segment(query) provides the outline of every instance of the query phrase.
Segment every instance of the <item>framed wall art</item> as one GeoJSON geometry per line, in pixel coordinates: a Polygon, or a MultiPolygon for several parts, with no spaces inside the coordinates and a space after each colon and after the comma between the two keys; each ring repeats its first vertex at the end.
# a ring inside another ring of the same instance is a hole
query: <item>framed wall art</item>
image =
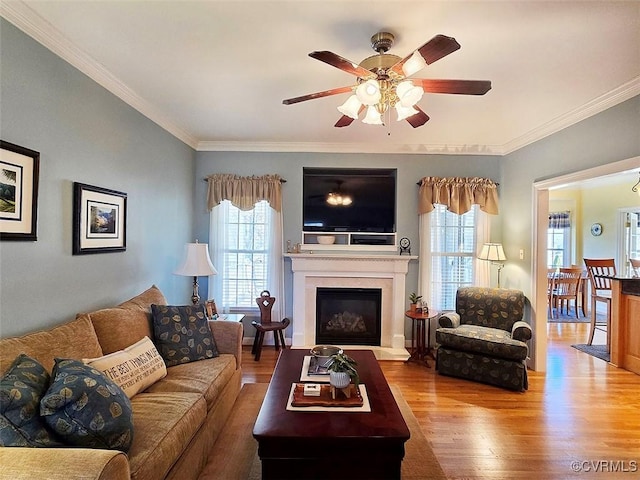
{"type": "Polygon", "coordinates": [[[73,255],[126,251],[126,220],[127,194],[125,193],[80,183],[74,182],[73,236],[73,255]]]}
{"type": "Polygon", "coordinates": [[[0,240],[37,241],[37,208],[40,153],[33,150],[0,140],[0,240]]]}

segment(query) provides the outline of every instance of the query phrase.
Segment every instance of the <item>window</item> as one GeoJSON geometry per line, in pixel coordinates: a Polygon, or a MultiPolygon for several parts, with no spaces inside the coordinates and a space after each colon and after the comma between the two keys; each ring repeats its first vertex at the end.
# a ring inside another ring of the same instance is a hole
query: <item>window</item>
{"type": "Polygon", "coordinates": [[[434,210],[431,214],[431,256],[430,293],[429,305],[437,305],[442,310],[455,310],[455,298],[458,288],[464,286],[470,286],[474,284],[474,262],[476,249],[476,234],[477,208],[475,204],[470,211],[460,215],[449,212],[444,205],[436,205],[434,210]]]}
{"type": "Polygon", "coordinates": [[[549,214],[549,221],[547,233],[547,267],[550,268],[568,267],[571,263],[570,240],[570,212],[566,211],[564,212],[555,212],[549,214]]]}
{"type": "Polygon", "coordinates": [[[218,208],[221,210],[217,224],[217,237],[222,245],[214,255],[214,263],[219,271],[214,281],[220,280],[222,304],[226,311],[245,311],[257,308],[255,300],[263,290],[267,289],[268,282],[271,209],[266,201],[257,202],[253,209],[244,212],[227,201],[223,201],[218,208]]]}

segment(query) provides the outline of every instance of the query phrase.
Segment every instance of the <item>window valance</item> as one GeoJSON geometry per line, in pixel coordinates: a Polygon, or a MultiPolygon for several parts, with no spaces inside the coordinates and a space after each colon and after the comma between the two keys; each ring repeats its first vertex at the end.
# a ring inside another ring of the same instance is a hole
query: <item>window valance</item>
{"type": "Polygon", "coordinates": [[[549,212],[549,221],[548,228],[562,229],[563,228],[570,228],[570,211],[565,211],[561,212],[549,212]]]}
{"type": "Polygon", "coordinates": [[[477,177],[425,177],[420,180],[419,195],[419,214],[431,212],[436,204],[446,205],[448,210],[453,213],[460,214],[468,212],[473,204],[477,204],[481,210],[489,214],[498,214],[498,205],[497,184],[490,179],[477,177]]]}
{"type": "Polygon", "coordinates": [[[228,200],[238,208],[245,211],[252,209],[257,202],[264,200],[268,201],[271,207],[280,213],[282,206],[282,199],[281,188],[282,178],[278,175],[273,174],[261,176],[244,177],[232,174],[215,174],[206,177],[208,184],[208,197],[207,199],[208,209],[211,210],[223,200],[228,200]]]}

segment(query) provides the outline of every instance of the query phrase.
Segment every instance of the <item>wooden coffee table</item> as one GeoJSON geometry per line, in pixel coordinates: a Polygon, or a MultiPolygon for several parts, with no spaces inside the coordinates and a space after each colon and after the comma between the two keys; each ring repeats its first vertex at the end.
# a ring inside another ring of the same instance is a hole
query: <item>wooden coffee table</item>
{"type": "Polygon", "coordinates": [[[345,352],[358,362],[358,371],[361,381],[365,385],[372,412],[324,412],[290,411],[286,410],[292,384],[300,381],[303,359],[310,354],[308,350],[287,349],[281,352],[267,392],[254,427],[253,434],[259,445],[258,452],[262,462],[262,479],[401,479],[401,463],[404,456],[404,443],[410,438],[410,433],[382,372],[373,353],[367,350],[349,350],[345,352]]]}

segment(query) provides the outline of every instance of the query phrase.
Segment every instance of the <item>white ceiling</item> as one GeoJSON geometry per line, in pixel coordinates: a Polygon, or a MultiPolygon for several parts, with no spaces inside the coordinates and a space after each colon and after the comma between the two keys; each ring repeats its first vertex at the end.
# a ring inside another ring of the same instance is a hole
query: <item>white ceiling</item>
{"type": "Polygon", "coordinates": [[[199,150],[299,151],[506,154],[640,93],[640,1],[411,1],[315,0],[281,1],[69,1],[3,0],[0,4],[0,14],[189,145],[199,150]],[[365,125],[358,121],[343,129],[332,127],[340,116],[336,109],[349,95],[345,94],[284,106],[283,99],[352,84],[355,77],[307,56],[314,50],[329,50],[357,63],[374,53],[368,39],[379,30],[391,31],[397,38],[390,52],[403,57],[437,34],[455,37],[462,48],[421,71],[415,77],[491,80],[493,87],[485,96],[425,94],[419,105],[432,119],[417,129],[394,119],[385,127],[365,125]]]}

